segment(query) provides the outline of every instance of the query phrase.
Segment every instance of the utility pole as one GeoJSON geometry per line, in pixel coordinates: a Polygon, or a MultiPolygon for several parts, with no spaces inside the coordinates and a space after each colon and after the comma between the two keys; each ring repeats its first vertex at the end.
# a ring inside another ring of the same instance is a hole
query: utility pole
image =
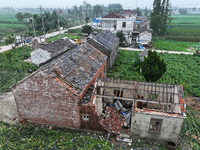
{"type": "Polygon", "coordinates": [[[58,13],[56,11],[57,16],[57,20],[56,20],[58,24],[59,36],[60,38],[61,36],[60,25],[60,21],[61,21],[58,17],[58,13]]]}
{"type": "Polygon", "coordinates": [[[32,19],[32,24],[34,33],[34,37],[36,37],[35,29],[34,22],[34,18],[33,17],[29,18],[32,19]]]}
{"type": "Polygon", "coordinates": [[[42,23],[44,35],[45,40],[46,42],[46,38],[44,25],[43,17],[42,10],[41,6],[40,5],[40,10],[42,23]]]}

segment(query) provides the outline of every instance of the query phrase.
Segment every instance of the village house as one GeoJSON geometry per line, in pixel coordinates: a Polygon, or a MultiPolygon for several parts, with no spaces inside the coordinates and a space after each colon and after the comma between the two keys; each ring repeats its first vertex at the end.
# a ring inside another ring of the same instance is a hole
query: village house
{"type": "Polygon", "coordinates": [[[95,110],[97,111],[100,118],[101,122],[107,130],[107,131],[117,133],[158,141],[172,141],[177,142],[181,128],[182,123],[185,117],[185,109],[183,89],[182,85],[177,85],[154,83],[140,82],[123,80],[106,78],[104,79],[97,79],[95,85],[93,93],[92,100],[93,104],[95,104],[95,110]]]}
{"type": "Polygon", "coordinates": [[[36,66],[40,66],[47,61],[48,61],[53,58],[71,49],[77,45],[73,40],[67,38],[63,38],[58,40],[57,40],[53,42],[43,45],[42,45],[33,51],[31,53],[31,57],[32,63],[36,65],[36,66]]]}
{"type": "Polygon", "coordinates": [[[101,25],[100,25],[99,29],[104,30],[106,30],[116,34],[118,30],[119,31],[123,31],[124,34],[128,43],[131,44],[132,41],[130,35],[131,35],[133,31],[134,23],[136,17],[125,18],[127,17],[124,16],[113,12],[109,14],[102,17],[103,18],[98,18],[96,19],[101,21],[101,25]]]}
{"type": "MultiPolygon", "coordinates": [[[[93,83],[94,83],[97,77],[104,78],[106,77],[106,56],[102,53],[93,47],[87,44],[83,44],[74,48],[55,58],[38,69],[38,70],[22,80],[18,82],[11,87],[13,92],[19,115],[20,119],[26,119],[27,121],[48,124],[66,127],[71,128],[86,128],[103,131],[104,129],[98,123],[98,118],[94,111],[95,105],[85,105],[81,106],[80,102],[84,97],[85,94],[93,83]],[[90,125],[88,124],[88,120],[90,120],[90,125]],[[88,119],[88,111],[90,114],[88,119]],[[98,124],[94,125],[94,122],[98,124]]],[[[88,98],[88,103],[90,100],[88,98]]]]}
{"type": "Polygon", "coordinates": [[[103,31],[97,35],[93,37],[93,36],[88,39],[87,42],[94,47],[103,53],[107,56],[107,69],[113,68],[112,67],[114,64],[118,54],[118,52],[119,38],[115,35],[112,33],[108,31],[103,31]]]}
{"type": "Polygon", "coordinates": [[[131,10],[129,9],[127,10],[122,10],[119,14],[125,17],[126,18],[131,18],[135,19],[137,16],[137,14],[135,10],[131,10]]]}

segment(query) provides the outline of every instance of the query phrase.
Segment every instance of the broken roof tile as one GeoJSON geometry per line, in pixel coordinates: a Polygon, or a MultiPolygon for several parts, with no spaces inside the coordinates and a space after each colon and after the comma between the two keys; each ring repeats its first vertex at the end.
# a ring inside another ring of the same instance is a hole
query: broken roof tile
{"type": "Polygon", "coordinates": [[[73,49],[63,54],[49,63],[44,66],[40,69],[54,78],[56,77],[57,78],[70,87],[76,89],[74,90],[79,92],[78,93],[83,90],[86,85],[90,82],[92,78],[96,73],[96,72],[102,64],[106,59],[106,56],[100,52],[96,50],[87,44],[86,44],[75,47],[74,49],[73,49]]]}

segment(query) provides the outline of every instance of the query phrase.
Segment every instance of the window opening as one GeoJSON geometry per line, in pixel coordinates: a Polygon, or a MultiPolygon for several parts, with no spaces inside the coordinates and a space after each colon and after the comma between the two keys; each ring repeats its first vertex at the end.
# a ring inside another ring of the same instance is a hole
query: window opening
{"type": "Polygon", "coordinates": [[[160,132],[161,131],[162,119],[151,118],[151,120],[149,130],[152,131],[160,132]]]}

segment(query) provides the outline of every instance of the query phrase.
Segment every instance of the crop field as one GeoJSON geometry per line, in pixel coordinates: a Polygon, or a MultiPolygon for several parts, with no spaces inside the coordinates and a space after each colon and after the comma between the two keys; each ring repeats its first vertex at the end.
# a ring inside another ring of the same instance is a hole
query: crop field
{"type": "MultiPolygon", "coordinates": [[[[156,82],[160,83],[177,84],[183,85],[185,95],[191,95],[195,96],[200,97],[200,57],[191,55],[182,55],[174,54],[160,53],[162,54],[158,54],[165,60],[167,64],[167,70],[163,76],[156,82]]],[[[107,76],[111,78],[115,78],[128,80],[141,81],[145,81],[145,79],[139,72],[139,52],[138,52],[119,50],[118,58],[114,65],[113,69],[108,71],[107,76]]]]}
{"type": "Polygon", "coordinates": [[[174,15],[172,16],[173,18],[172,22],[170,26],[171,28],[168,29],[169,35],[165,38],[168,40],[184,41],[189,42],[199,42],[200,36],[200,15],[193,15],[189,14],[191,15],[174,15]]]}
{"type": "Polygon", "coordinates": [[[23,50],[23,47],[18,48],[8,51],[9,52],[0,53],[0,92],[4,91],[9,90],[9,86],[13,85],[13,84],[22,79],[28,74],[29,74],[29,71],[27,70],[31,69],[33,71],[37,68],[33,65],[27,62],[23,62],[23,61],[25,58],[26,57],[30,57],[30,55],[31,47],[26,46],[25,45],[23,50]]]}
{"type": "Polygon", "coordinates": [[[172,15],[173,20],[172,21],[170,25],[170,28],[167,29],[167,35],[162,39],[157,40],[153,39],[153,44],[155,49],[167,50],[178,51],[187,51],[188,49],[193,50],[199,49],[198,48],[198,42],[200,42],[200,15],[190,14],[186,15],[172,15]]]}
{"type": "Polygon", "coordinates": [[[197,42],[183,42],[179,41],[163,40],[157,40],[155,39],[151,42],[153,42],[154,48],[154,49],[158,50],[162,50],[177,51],[181,51],[190,52],[196,50],[198,50],[198,47],[199,43],[197,42]]]}
{"type": "Polygon", "coordinates": [[[15,19],[15,15],[19,12],[7,12],[1,11],[0,14],[0,36],[6,36],[10,34],[17,33],[18,33],[24,30],[25,29],[25,25],[23,23],[19,22],[18,21],[16,17],[15,19]]]}

